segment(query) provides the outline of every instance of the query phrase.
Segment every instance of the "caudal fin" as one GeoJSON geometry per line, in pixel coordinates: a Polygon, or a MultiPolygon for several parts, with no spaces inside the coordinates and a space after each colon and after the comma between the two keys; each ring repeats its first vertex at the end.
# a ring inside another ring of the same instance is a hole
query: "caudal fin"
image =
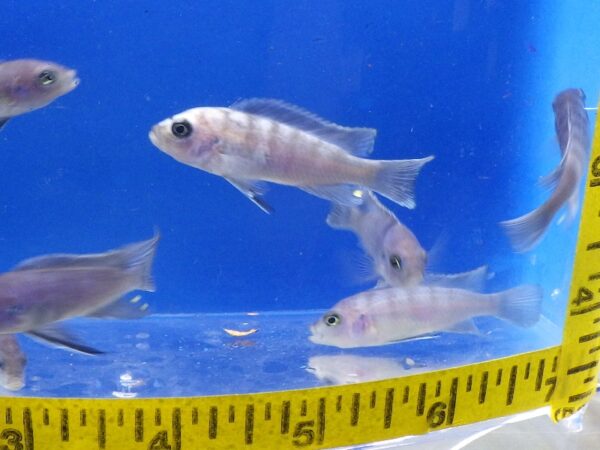
{"type": "Polygon", "coordinates": [[[155,287],[151,272],[153,260],[160,236],[157,231],[154,236],[148,240],[128,245],[118,251],[123,261],[124,269],[135,274],[139,279],[137,287],[139,289],[149,291],[154,291],[155,287]]]}
{"type": "Polygon", "coordinates": [[[411,209],[415,208],[416,204],[414,197],[414,183],[422,167],[434,158],[433,155],[425,158],[408,160],[380,161],[381,167],[372,185],[370,188],[375,191],[404,207],[411,209]]]}
{"type": "Polygon", "coordinates": [[[528,327],[533,325],[538,322],[541,314],[541,305],[543,294],[541,287],[534,285],[521,285],[514,288],[498,293],[499,299],[499,317],[521,327],[528,327]]]}
{"type": "Polygon", "coordinates": [[[523,253],[532,249],[541,239],[551,221],[553,216],[546,211],[542,206],[518,218],[506,221],[500,222],[510,240],[514,251],[518,253],[523,253]]]}

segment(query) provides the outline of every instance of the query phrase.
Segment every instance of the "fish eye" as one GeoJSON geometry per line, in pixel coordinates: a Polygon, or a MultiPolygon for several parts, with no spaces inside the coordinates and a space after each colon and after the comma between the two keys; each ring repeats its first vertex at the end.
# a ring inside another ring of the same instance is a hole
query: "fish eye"
{"type": "Polygon", "coordinates": [[[171,130],[174,136],[178,138],[183,138],[187,137],[191,134],[193,130],[191,124],[186,120],[178,122],[174,122],[172,125],[171,130]]]}
{"type": "Polygon", "coordinates": [[[402,261],[400,257],[396,255],[391,255],[389,259],[389,262],[392,267],[397,270],[401,270],[402,268],[402,261]]]}
{"type": "Polygon", "coordinates": [[[332,327],[330,326],[335,326],[339,324],[341,321],[341,317],[337,314],[333,313],[325,316],[323,320],[326,325],[332,327]]]}
{"type": "Polygon", "coordinates": [[[38,75],[38,79],[40,83],[44,86],[47,86],[53,84],[56,80],[56,75],[53,71],[49,70],[44,70],[38,75]]]}

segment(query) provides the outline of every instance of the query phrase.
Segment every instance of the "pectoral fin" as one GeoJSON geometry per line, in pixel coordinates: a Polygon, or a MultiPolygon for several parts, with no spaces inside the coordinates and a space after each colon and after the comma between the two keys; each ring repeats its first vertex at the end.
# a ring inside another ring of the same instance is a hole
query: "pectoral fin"
{"type": "Polygon", "coordinates": [[[362,198],[364,194],[364,190],[354,185],[342,184],[337,185],[300,186],[298,187],[308,193],[323,199],[327,200],[346,206],[355,206],[359,205],[363,202],[362,198]]]}
{"type": "Polygon", "coordinates": [[[469,319],[458,323],[452,326],[447,328],[442,331],[453,333],[481,334],[479,330],[471,319],[469,319]]]}
{"type": "Polygon", "coordinates": [[[8,122],[10,118],[0,118],[0,131],[4,126],[7,122],[8,122]]]}
{"type": "Polygon", "coordinates": [[[262,210],[268,214],[273,213],[273,208],[266,202],[262,196],[266,190],[264,186],[258,182],[253,180],[237,179],[228,178],[224,178],[235,187],[262,210]]]}
{"type": "Polygon", "coordinates": [[[52,324],[35,330],[28,331],[27,334],[46,343],[61,347],[65,347],[78,352],[90,355],[95,355],[102,354],[105,353],[92,347],[86,345],[79,341],[79,339],[74,336],[58,324],[52,324]]]}
{"type": "Polygon", "coordinates": [[[88,317],[99,318],[128,319],[137,319],[148,315],[149,311],[148,312],[149,304],[141,301],[141,296],[137,295],[131,299],[122,298],[88,315],[88,317]]]}

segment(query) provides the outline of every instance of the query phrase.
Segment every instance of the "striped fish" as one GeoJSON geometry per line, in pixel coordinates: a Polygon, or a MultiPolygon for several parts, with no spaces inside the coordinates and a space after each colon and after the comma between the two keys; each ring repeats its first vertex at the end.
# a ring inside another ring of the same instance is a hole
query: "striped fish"
{"type": "Polygon", "coordinates": [[[534,285],[522,285],[505,291],[491,294],[483,294],[461,289],[439,287],[421,286],[406,288],[392,288],[373,290],[360,293],[340,301],[320,319],[312,325],[310,340],[314,343],[346,348],[375,346],[387,344],[427,334],[444,331],[455,332],[475,332],[476,329],[471,319],[479,316],[494,316],[523,327],[531,326],[539,320],[542,296],[541,288],[534,285]]]}
{"type": "Polygon", "coordinates": [[[238,102],[230,107],[204,107],[191,109],[164,120],[151,129],[149,136],[154,145],[180,162],[225,178],[265,212],[272,210],[263,198],[264,188],[260,182],[270,182],[297,187],[319,197],[345,204],[359,204],[361,200],[353,194],[358,187],[365,187],[379,193],[408,208],[414,208],[414,182],[422,166],[433,158],[385,161],[365,159],[372,151],[376,130],[367,128],[347,128],[326,121],[297,107],[275,100],[251,99],[238,102]]]}

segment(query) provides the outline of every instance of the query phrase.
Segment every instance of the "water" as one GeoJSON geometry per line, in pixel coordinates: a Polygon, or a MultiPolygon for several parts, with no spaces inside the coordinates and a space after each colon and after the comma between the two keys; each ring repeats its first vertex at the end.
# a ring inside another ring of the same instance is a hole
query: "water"
{"type": "Polygon", "coordinates": [[[344,354],[410,359],[428,369],[467,363],[558,344],[562,319],[577,223],[553,224],[543,242],[531,254],[515,255],[497,223],[524,213],[539,204],[547,195],[534,184],[560,161],[550,105],[555,94],[566,87],[583,87],[592,107],[598,95],[598,56],[593,45],[600,6],[576,2],[515,4],[502,1],[272,1],[258,3],[229,1],[133,2],[61,0],[53,3],[5,2],[0,20],[1,59],[32,57],[53,60],[77,69],[82,85],[48,107],[12,120],[0,133],[2,186],[0,197],[0,266],[7,270],[26,257],[53,252],[98,252],[150,237],[154,226],[162,233],[154,271],[158,292],[143,295],[156,315],[139,321],[74,321],[71,329],[109,354],[91,357],[43,347],[25,338],[19,338],[28,357],[26,385],[19,395],[68,396],[165,396],[225,393],[242,392],[307,387],[323,384],[307,368],[310,356],[344,354]],[[417,180],[417,208],[411,211],[386,203],[415,234],[426,249],[437,248],[433,266],[437,272],[459,272],[487,264],[495,275],[486,285],[491,292],[525,282],[542,284],[545,292],[543,310],[549,320],[530,330],[520,330],[493,319],[480,320],[484,337],[443,334],[435,339],[346,352],[309,343],[307,326],[336,301],[371,286],[353,283],[351,267],[357,251],[355,236],[325,226],[328,203],[294,189],[273,185],[266,196],[276,213],[266,216],[224,180],[178,163],[156,149],[146,137],[152,124],[194,106],[225,106],[247,97],[277,98],[298,105],[340,125],[374,127],[378,132],[373,158],[384,159],[436,156],[417,180]],[[222,328],[259,330],[243,338],[230,337],[222,328]]]}

